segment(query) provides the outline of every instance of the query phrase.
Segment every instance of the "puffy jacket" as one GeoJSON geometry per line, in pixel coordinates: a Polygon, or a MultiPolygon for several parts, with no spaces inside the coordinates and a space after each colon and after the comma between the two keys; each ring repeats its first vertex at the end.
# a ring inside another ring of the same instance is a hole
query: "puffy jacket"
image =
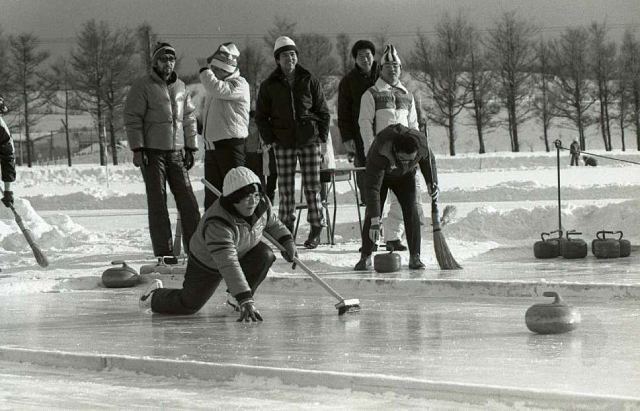
{"type": "Polygon", "coordinates": [[[185,148],[197,151],[195,107],[192,103],[190,93],[183,82],[178,79],[175,71],[167,82],[161,79],[153,69],[151,73],[138,79],[130,89],[126,99],[124,111],[124,123],[130,148],[134,150],[142,148],[148,148],[162,150],[178,150],[185,148]]]}
{"type": "Polygon", "coordinates": [[[246,219],[236,212],[232,205],[225,206],[224,198],[220,199],[207,209],[199,223],[196,232],[192,237],[190,243],[190,253],[200,262],[210,269],[219,271],[223,278],[230,292],[240,301],[251,297],[251,290],[247,282],[239,262],[242,257],[260,242],[263,231],[268,233],[282,244],[292,239],[291,234],[273,212],[269,200],[263,197],[257,207],[252,217],[246,219]]]}
{"type": "Polygon", "coordinates": [[[291,88],[279,66],[261,85],[256,105],[256,121],[262,140],[267,144],[275,143],[280,146],[291,149],[317,143],[322,143],[326,142],[329,129],[330,115],[320,81],[299,65],[295,69],[295,80],[293,89],[291,88]]]}
{"type": "Polygon", "coordinates": [[[366,154],[377,133],[389,126],[395,124],[399,124],[417,130],[419,129],[415,104],[413,95],[400,82],[395,86],[391,86],[380,77],[376,82],[374,86],[369,88],[363,95],[361,101],[361,107],[358,121],[364,145],[364,150],[366,154]]]}
{"type": "Polygon", "coordinates": [[[200,79],[206,91],[203,112],[203,134],[206,149],[213,149],[216,141],[231,139],[245,139],[248,135],[248,129],[250,102],[250,90],[249,85],[245,79],[239,75],[239,70],[223,80],[218,80],[210,68],[205,68],[200,73],[200,79]]]}
{"type": "Polygon", "coordinates": [[[341,80],[339,84],[338,107],[338,124],[341,138],[343,142],[351,140],[361,141],[360,128],[358,122],[361,100],[362,96],[368,89],[374,85],[377,79],[378,67],[377,62],[374,61],[369,75],[364,75],[357,65],[345,76],[341,80]]]}
{"type": "Polygon", "coordinates": [[[429,187],[437,183],[437,171],[435,159],[430,149],[425,135],[420,131],[408,128],[400,124],[395,124],[384,129],[377,135],[370,149],[366,158],[365,185],[365,198],[367,198],[367,212],[373,217],[381,217],[380,198],[380,190],[384,179],[398,179],[408,173],[413,173],[418,165],[429,187]],[[418,142],[418,152],[416,158],[408,164],[406,168],[400,163],[396,163],[393,151],[393,142],[400,134],[408,134],[418,142]]]}
{"type": "Polygon", "coordinates": [[[1,178],[3,182],[14,182],[16,178],[15,159],[15,152],[10,132],[4,121],[0,116],[0,158],[1,178]]]}

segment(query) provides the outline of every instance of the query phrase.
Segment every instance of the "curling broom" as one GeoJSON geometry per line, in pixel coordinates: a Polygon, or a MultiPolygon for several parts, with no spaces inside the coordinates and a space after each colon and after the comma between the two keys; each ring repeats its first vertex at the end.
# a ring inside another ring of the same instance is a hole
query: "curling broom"
{"type": "Polygon", "coordinates": [[[39,247],[36,243],[31,232],[24,224],[22,219],[15,209],[13,205],[10,205],[9,209],[10,208],[14,215],[15,220],[22,232],[25,238],[30,246],[38,264],[43,268],[48,266],[49,264],[47,257],[44,255],[39,247]]]}

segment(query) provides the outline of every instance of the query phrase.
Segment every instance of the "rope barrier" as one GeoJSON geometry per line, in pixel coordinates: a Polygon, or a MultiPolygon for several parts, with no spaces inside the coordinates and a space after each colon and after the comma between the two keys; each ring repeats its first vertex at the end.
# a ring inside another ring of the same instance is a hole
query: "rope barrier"
{"type": "MultiPolygon", "coordinates": [[[[636,162],[634,161],[615,158],[588,152],[586,151],[581,151],[581,154],[587,154],[591,156],[603,158],[615,161],[623,162],[632,164],[636,165],[640,165],[640,162],[636,162]]],[[[557,139],[555,143],[556,148],[563,150],[570,151],[570,149],[562,146],[561,142],[557,139]]]]}

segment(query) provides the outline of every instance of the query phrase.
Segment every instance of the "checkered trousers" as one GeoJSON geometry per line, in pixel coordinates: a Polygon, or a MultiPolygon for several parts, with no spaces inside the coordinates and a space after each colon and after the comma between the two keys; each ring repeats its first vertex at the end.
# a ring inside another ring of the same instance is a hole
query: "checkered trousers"
{"type": "Polygon", "coordinates": [[[295,181],[296,167],[299,159],[302,176],[302,183],[307,204],[307,220],[311,225],[320,226],[325,226],[324,217],[321,208],[320,185],[320,166],[321,162],[320,147],[317,143],[299,148],[289,149],[275,146],[275,154],[277,166],[279,197],[279,218],[284,224],[295,221],[296,204],[295,193],[295,181]]]}

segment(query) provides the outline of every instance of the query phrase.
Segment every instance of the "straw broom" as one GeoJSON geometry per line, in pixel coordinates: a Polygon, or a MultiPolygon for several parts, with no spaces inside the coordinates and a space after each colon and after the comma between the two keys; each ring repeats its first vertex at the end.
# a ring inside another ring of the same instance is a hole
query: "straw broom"
{"type": "Polygon", "coordinates": [[[15,209],[13,205],[8,208],[10,208],[14,215],[15,220],[32,250],[38,264],[43,268],[48,266],[49,264],[47,257],[43,254],[41,250],[35,241],[31,232],[24,224],[22,219],[15,209]]]}

